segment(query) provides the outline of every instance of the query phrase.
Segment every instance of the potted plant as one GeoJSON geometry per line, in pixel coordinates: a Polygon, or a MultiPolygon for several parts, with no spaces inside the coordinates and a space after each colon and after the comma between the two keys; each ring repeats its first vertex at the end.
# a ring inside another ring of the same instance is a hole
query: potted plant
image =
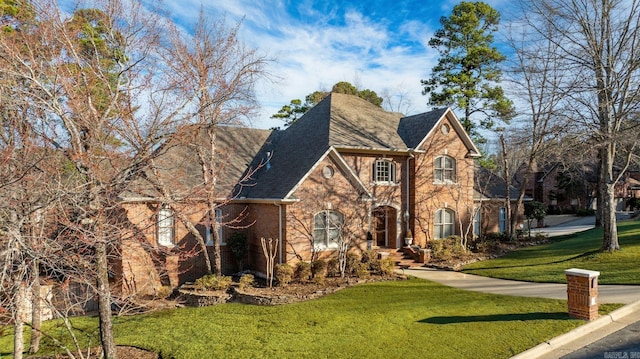
{"type": "Polygon", "coordinates": [[[413,241],[413,237],[412,232],[410,229],[408,229],[405,234],[405,238],[404,239],[406,247],[411,245],[413,241]]]}

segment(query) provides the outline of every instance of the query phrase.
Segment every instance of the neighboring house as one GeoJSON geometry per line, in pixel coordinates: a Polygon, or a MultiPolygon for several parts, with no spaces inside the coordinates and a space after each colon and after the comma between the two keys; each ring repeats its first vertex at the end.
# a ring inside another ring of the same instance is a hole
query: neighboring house
{"type": "Polygon", "coordinates": [[[619,183],[616,186],[616,198],[618,199],[617,210],[637,210],[640,206],[640,171],[627,171],[619,183]]]}
{"type": "MultiPolygon", "coordinates": [[[[475,198],[477,203],[474,220],[474,229],[473,233],[475,237],[490,233],[506,233],[508,226],[508,221],[506,201],[507,197],[510,199],[510,205],[512,212],[516,205],[520,192],[517,188],[510,186],[508,197],[507,193],[506,181],[502,178],[489,170],[481,167],[477,167],[475,173],[475,198]]],[[[517,210],[516,229],[520,229],[520,224],[524,223],[524,208],[522,207],[517,210]]],[[[531,197],[525,195],[523,202],[532,201],[531,197]]]]}
{"type": "MultiPolygon", "coordinates": [[[[567,169],[559,161],[542,166],[534,166],[534,170],[529,179],[525,194],[530,197],[535,201],[543,203],[547,211],[547,214],[552,214],[575,213],[579,210],[583,210],[594,206],[597,180],[595,164],[573,164],[573,169],[567,169]]],[[[516,177],[518,181],[522,181],[522,170],[516,177]]]]}
{"type": "MultiPolygon", "coordinates": [[[[237,270],[224,244],[234,231],[241,231],[249,239],[249,251],[244,267],[261,274],[266,271],[260,238],[270,238],[278,243],[276,263],[292,263],[335,256],[339,241],[348,241],[353,252],[370,248],[398,249],[404,245],[404,237],[412,234],[415,243],[424,246],[430,240],[468,233],[472,230],[475,203],[474,178],[474,159],[481,155],[450,109],[440,109],[413,116],[391,113],[355,96],[332,93],[284,131],[269,131],[227,127],[217,127],[217,148],[221,157],[218,219],[225,224],[218,233],[212,234],[203,229],[203,236],[219,235],[223,246],[223,272],[229,274],[237,270]]],[[[137,239],[124,242],[119,268],[124,290],[150,292],[162,285],[176,286],[203,274],[202,254],[196,252],[193,238],[150,185],[140,179],[122,199],[129,219],[136,226],[133,234],[137,239]],[[195,254],[189,257],[182,254],[190,250],[195,254]]],[[[191,145],[167,146],[158,161],[164,163],[160,176],[170,182],[176,193],[182,193],[187,214],[195,221],[206,221],[198,192],[200,170],[193,149],[204,137],[192,129],[191,145]]]]}

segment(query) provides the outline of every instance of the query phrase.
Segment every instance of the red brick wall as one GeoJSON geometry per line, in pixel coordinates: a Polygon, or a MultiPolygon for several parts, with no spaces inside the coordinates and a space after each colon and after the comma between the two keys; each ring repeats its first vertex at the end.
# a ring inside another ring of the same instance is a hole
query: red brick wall
{"type": "MultiPolygon", "coordinates": [[[[341,172],[339,166],[331,158],[327,158],[320,163],[295,192],[295,197],[299,199],[299,202],[287,206],[286,217],[286,262],[294,263],[301,259],[307,261],[311,259],[312,253],[311,249],[314,214],[329,208],[344,214],[346,226],[354,247],[360,250],[366,249],[366,234],[368,227],[370,204],[362,199],[356,189],[348,180],[345,174],[341,172]],[[335,170],[332,178],[325,178],[322,173],[325,166],[330,166],[335,170]]],[[[326,250],[318,252],[319,258],[328,258],[337,254],[337,250],[326,250]]]]}
{"type": "Polygon", "coordinates": [[[474,168],[474,162],[472,158],[467,158],[468,150],[464,143],[456,133],[447,118],[442,124],[448,123],[451,129],[446,135],[440,130],[440,126],[434,129],[421,148],[426,153],[417,153],[413,165],[415,173],[413,180],[415,189],[410,194],[410,205],[415,216],[411,218],[411,225],[414,236],[414,242],[423,246],[429,241],[433,239],[434,231],[434,219],[436,210],[446,208],[455,211],[454,227],[456,235],[464,235],[472,224],[471,218],[474,204],[473,198],[474,168]],[[456,160],[456,183],[436,183],[434,176],[434,162],[435,158],[444,155],[452,157],[456,160]],[[461,232],[460,226],[461,222],[463,227],[461,232]]]}
{"type": "MultiPolygon", "coordinates": [[[[156,223],[158,204],[154,203],[127,203],[123,206],[127,211],[127,217],[132,225],[131,231],[124,240],[120,249],[120,260],[114,262],[112,268],[115,272],[117,289],[129,293],[154,294],[162,286],[168,286],[175,287],[186,282],[195,280],[206,273],[205,255],[202,251],[196,239],[179,219],[175,217],[175,247],[158,246],[157,241],[156,223]]],[[[204,237],[204,226],[198,223],[202,222],[206,207],[200,203],[190,203],[180,207],[182,212],[199,230],[204,237]]],[[[233,222],[239,216],[243,216],[246,205],[239,206],[227,206],[223,208],[224,223],[233,222]]],[[[235,271],[236,266],[224,244],[221,248],[221,262],[223,274],[229,274],[235,271]]],[[[223,226],[222,233],[224,243],[230,234],[230,229],[223,226]]],[[[213,247],[207,247],[207,253],[211,254],[213,247]]]]}

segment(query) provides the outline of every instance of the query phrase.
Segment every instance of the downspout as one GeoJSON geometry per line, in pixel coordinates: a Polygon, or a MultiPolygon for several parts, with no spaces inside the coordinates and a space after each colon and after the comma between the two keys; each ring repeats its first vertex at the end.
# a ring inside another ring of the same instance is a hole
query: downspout
{"type": "Polygon", "coordinates": [[[279,255],[278,253],[279,260],[279,264],[283,263],[282,255],[283,257],[283,211],[282,204],[274,202],[274,203],[278,208],[279,219],[278,222],[279,223],[278,230],[278,245],[279,255]]]}
{"type": "Polygon", "coordinates": [[[407,216],[405,226],[406,224],[406,232],[404,233],[408,233],[410,226],[409,222],[410,216],[410,177],[411,179],[410,172],[410,160],[415,157],[412,151],[409,152],[409,157],[407,158],[406,167],[406,209],[405,209],[407,216]]]}

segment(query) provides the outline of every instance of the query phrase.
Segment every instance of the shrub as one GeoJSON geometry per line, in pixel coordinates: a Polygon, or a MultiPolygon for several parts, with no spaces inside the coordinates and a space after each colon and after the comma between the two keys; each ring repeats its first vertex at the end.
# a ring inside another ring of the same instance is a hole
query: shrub
{"type": "Polygon", "coordinates": [[[372,250],[367,250],[362,252],[361,261],[363,263],[371,263],[377,260],[378,258],[378,254],[376,251],[372,250]]]}
{"type": "Polygon", "coordinates": [[[353,253],[348,253],[347,256],[346,264],[345,269],[345,275],[348,276],[355,274],[358,267],[361,262],[361,259],[357,254],[353,253]]]}
{"type": "Polygon", "coordinates": [[[393,274],[395,269],[395,259],[392,257],[387,257],[379,261],[380,263],[380,274],[383,275],[387,276],[393,274]]]}
{"type": "Polygon", "coordinates": [[[506,233],[491,232],[491,233],[482,234],[481,241],[490,241],[488,242],[496,241],[505,242],[509,240],[509,238],[506,233]]]}
{"type": "Polygon", "coordinates": [[[324,260],[320,259],[318,259],[311,262],[311,271],[313,278],[322,277],[326,277],[327,268],[327,264],[324,260]]]}
{"type": "Polygon", "coordinates": [[[245,234],[241,232],[233,232],[230,237],[227,241],[227,245],[235,262],[238,265],[239,271],[242,271],[242,267],[243,261],[248,251],[248,242],[247,238],[245,234]]]}
{"type": "Polygon", "coordinates": [[[195,287],[200,290],[204,291],[209,290],[226,290],[231,286],[232,282],[232,278],[227,276],[221,276],[219,277],[213,274],[209,275],[206,275],[200,278],[195,281],[195,287]]]}
{"type": "Polygon", "coordinates": [[[239,287],[242,291],[243,290],[248,287],[253,286],[254,281],[255,279],[253,275],[251,274],[246,274],[242,276],[241,276],[239,280],[239,287]]]}
{"type": "Polygon", "coordinates": [[[355,276],[358,278],[368,278],[370,274],[369,265],[366,263],[359,262],[361,263],[358,263],[355,269],[355,276]]]}
{"type": "Polygon", "coordinates": [[[304,282],[308,281],[311,275],[311,267],[310,263],[302,261],[300,261],[296,269],[295,275],[297,280],[301,282],[304,282]]]}
{"type": "Polygon", "coordinates": [[[450,237],[443,239],[431,241],[429,242],[432,252],[432,258],[436,259],[445,260],[450,259],[456,256],[460,255],[465,254],[465,249],[460,243],[460,238],[457,236],[450,236],[450,237]]]}
{"type": "Polygon", "coordinates": [[[279,264],[275,266],[275,276],[278,281],[279,285],[286,287],[292,281],[293,275],[293,269],[289,264],[285,263],[281,264],[279,264]]]}
{"type": "Polygon", "coordinates": [[[339,265],[339,261],[338,258],[331,258],[327,263],[327,276],[330,277],[336,277],[340,275],[339,265]]]}

